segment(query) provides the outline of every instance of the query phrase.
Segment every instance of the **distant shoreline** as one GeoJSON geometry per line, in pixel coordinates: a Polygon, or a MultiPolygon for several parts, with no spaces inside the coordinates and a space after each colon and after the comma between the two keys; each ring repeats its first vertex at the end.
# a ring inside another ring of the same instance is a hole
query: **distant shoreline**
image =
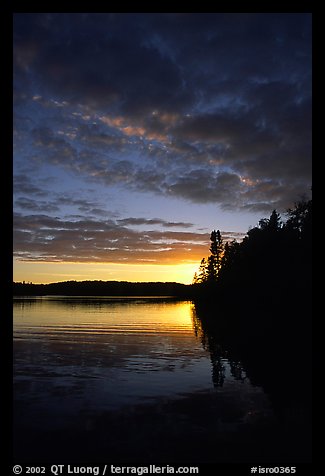
{"type": "Polygon", "coordinates": [[[66,281],[46,284],[40,284],[13,282],[13,297],[20,296],[52,296],[56,295],[67,296],[83,297],[87,296],[92,297],[96,296],[117,297],[141,297],[145,296],[152,297],[174,297],[189,298],[191,294],[192,286],[173,282],[139,282],[117,281],[66,281]]]}

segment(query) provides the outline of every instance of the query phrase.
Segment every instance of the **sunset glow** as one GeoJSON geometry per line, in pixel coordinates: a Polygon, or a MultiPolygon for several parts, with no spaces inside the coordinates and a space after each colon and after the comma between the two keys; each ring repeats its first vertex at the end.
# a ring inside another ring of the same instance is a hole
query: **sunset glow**
{"type": "Polygon", "coordinates": [[[309,194],[311,182],[311,21],[309,14],[224,14],[16,13],[14,21],[14,281],[47,282],[70,279],[143,280],[191,282],[202,258],[209,254],[209,237],[212,229],[220,229],[224,241],[241,240],[246,231],[274,209],[283,212],[302,196],[309,194]]]}
{"type": "Polygon", "coordinates": [[[141,282],[158,281],[165,282],[169,281],[190,284],[194,274],[198,268],[198,262],[184,264],[164,265],[152,265],[148,264],[144,265],[130,264],[131,265],[108,263],[89,263],[85,264],[81,263],[72,263],[26,262],[14,261],[14,273],[16,281],[21,282],[46,283],[74,280],[80,281],[85,280],[100,280],[107,281],[114,280],[136,282],[141,282]]]}
{"type": "Polygon", "coordinates": [[[8,324],[8,384],[12,399],[12,418],[8,419],[11,450],[9,473],[41,472],[86,474],[127,473],[187,473],[224,475],[236,468],[258,473],[264,468],[297,471],[311,462],[312,356],[312,13],[151,13],[13,12],[7,26],[13,25],[13,51],[7,72],[13,71],[13,211],[12,216],[13,276],[5,281],[13,294],[8,324]]]}

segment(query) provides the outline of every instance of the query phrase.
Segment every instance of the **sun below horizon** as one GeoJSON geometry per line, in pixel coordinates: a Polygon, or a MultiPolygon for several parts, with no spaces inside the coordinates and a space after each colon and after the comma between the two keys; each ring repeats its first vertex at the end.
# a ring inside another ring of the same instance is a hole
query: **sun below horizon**
{"type": "Polygon", "coordinates": [[[203,257],[209,256],[211,230],[220,230],[224,242],[241,241],[249,229],[276,210],[282,214],[303,196],[310,196],[312,177],[312,34],[311,13],[205,13],[201,14],[109,13],[15,13],[13,17],[13,228],[14,281],[44,283],[72,280],[106,280],[138,282],[168,282],[191,283],[203,257]]]}
{"type": "Polygon", "coordinates": [[[173,265],[169,264],[160,265],[142,264],[91,263],[81,263],[25,262],[15,260],[13,270],[13,278],[14,282],[31,282],[34,284],[46,284],[56,282],[76,280],[77,281],[93,281],[97,280],[108,281],[150,282],[175,282],[183,284],[191,284],[192,282],[194,273],[198,270],[199,263],[195,262],[183,264],[177,264],[173,265]]]}

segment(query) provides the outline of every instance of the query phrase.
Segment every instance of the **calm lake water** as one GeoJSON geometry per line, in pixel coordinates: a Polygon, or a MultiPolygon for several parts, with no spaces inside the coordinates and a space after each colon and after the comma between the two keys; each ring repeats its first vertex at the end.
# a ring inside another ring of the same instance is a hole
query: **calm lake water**
{"type": "Polygon", "coordinates": [[[45,460],[95,459],[120,458],[140,461],[155,458],[153,462],[174,462],[177,458],[202,461],[226,460],[230,459],[228,446],[235,440],[239,442],[258,425],[264,432],[277,423],[270,401],[261,387],[252,385],[243,368],[239,371],[223,356],[216,362],[202,344],[194,309],[192,302],[178,302],[168,298],[64,297],[14,298],[14,409],[15,453],[17,458],[37,461],[41,454],[45,460]],[[220,456],[212,447],[219,441],[220,456]],[[198,448],[197,441],[202,442],[202,451],[198,448]],[[222,378],[216,379],[216,370],[222,378]]]}

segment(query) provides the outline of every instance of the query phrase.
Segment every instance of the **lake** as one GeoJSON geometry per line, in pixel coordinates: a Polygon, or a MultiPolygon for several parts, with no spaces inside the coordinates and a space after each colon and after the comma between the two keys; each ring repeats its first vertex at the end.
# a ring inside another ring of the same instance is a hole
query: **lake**
{"type": "Polygon", "coordinates": [[[15,298],[13,307],[14,359],[14,448],[16,461],[77,462],[85,461],[165,463],[192,462],[247,461],[254,457],[258,461],[269,460],[270,452],[286,457],[281,445],[287,436],[267,394],[260,385],[253,385],[240,362],[230,361],[224,351],[209,350],[203,341],[200,326],[193,303],[186,301],[179,302],[167,297],[74,297],[53,296],[45,297],[15,298]],[[267,449],[271,442],[273,450],[267,449]]]}

